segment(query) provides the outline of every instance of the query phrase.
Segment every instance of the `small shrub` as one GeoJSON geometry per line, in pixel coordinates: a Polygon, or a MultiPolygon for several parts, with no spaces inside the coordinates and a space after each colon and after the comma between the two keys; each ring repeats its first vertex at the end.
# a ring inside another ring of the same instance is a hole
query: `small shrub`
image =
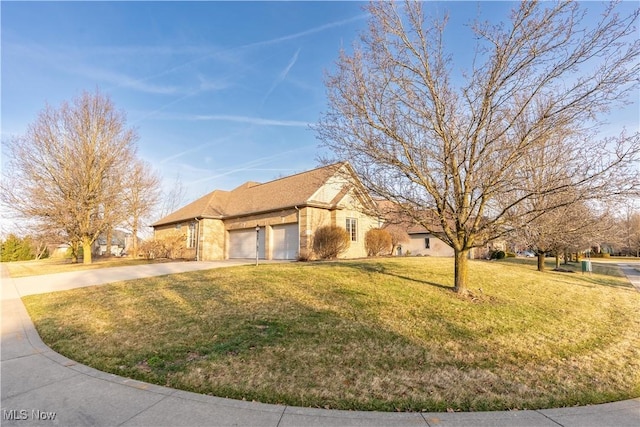
{"type": "Polygon", "coordinates": [[[392,237],[390,233],[383,229],[376,228],[368,230],[365,235],[365,246],[368,256],[373,256],[388,255],[392,248],[392,237]]]}
{"type": "Polygon", "coordinates": [[[139,250],[142,255],[147,259],[161,258],[176,259],[182,258],[184,254],[186,239],[186,233],[173,232],[164,235],[161,237],[146,241],[141,244],[139,250]]]}
{"type": "Polygon", "coordinates": [[[154,239],[152,240],[147,240],[141,243],[139,247],[139,255],[147,259],[154,259],[157,257],[159,257],[162,252],[162,250],[159,242],[154,239]]]}
{"type": "Polygon", "coordinates": [[[348,249],[350,244],[350,237],[348,232],[343,228],[333,225],[320,227],[316,230],[313,241],[313,250],[316,256],[320,259],[335,259],[340,254],[348,249]]]}
{"type": "Polygon", "coordinates": [[[500,250],[496,251],[493,251],[490,256],[491,259],[495,259],[500,260],[504,259],[506,257],[506,253],[504,251],[500,250]]]}

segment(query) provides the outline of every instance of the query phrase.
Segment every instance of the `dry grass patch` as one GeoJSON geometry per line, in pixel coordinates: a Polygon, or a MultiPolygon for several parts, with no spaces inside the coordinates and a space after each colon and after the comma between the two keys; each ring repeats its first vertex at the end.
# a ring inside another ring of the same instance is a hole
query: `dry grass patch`
{"type": "Polygon", "coordinates": [[[409,258],[322,263],[249,266],[189,273],[24,298],[25,303],[43,339],[56,350],[73,359],[105,371],[181,389],[234,398],[302,406],[391,411],[497,410],[552,407],[597,403],[640,396],[640,295],[624,278],[598,274],[537,273],[533,263],[471,262],[470,269],[474,298],[459,298],[451,291],[453,266],[452,259],[409,258]]]}

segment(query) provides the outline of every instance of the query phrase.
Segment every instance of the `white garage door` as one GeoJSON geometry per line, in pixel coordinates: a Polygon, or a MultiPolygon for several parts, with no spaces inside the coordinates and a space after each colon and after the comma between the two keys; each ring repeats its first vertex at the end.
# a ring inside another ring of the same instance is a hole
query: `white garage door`
{"type": "Polygon", "coordinates": [[[272,229],[272,243],[273,241],[272,250],[272,255],[273,259],[296,259],[298,255],[298,223],[292,224],[273,226],[272,229]]]}
{"type": "MultiPolygon", "coordinates": [[[[256,255],[256,232],[255,227],[251,229],[248,229],[232,231],[229,232],[229,258],[248,258],[255,259],[256,255]]],[[[261,226],[259,234],[259,258],[264,259],[265,257],[265,228],[261,226]]]]}

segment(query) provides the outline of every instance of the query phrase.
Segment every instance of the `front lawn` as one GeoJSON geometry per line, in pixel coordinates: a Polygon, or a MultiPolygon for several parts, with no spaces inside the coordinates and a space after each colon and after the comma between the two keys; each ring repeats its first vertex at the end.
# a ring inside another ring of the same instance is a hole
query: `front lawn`
{"type": "Polygon", "coordinates": [[[473,298],[462,298],[451,292],[453,260],[437,258],[399,258],[395,259],[260,265],[201,271],[23,298],[42,339],[61,354],[101,370],[170,387],[226,397],[298,406],[389,411],[418,411],[531,409],[601,403],[640,396],[640,294],[623,277],[535,271],[535,260],[525,263],[473,261],[470,265],[473,298]]]}

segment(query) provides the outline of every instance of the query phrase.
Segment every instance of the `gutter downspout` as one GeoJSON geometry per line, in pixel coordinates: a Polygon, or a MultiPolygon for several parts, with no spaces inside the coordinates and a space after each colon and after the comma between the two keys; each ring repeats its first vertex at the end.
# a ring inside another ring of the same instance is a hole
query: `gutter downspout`
{"type": "Polygon", "coordinates": [[[196,218],[194,218],[197,224],[197,228],[196,237],[197,238],[196,245],[196,261],[200,261],[200,235],[201,237],[200,228],[200,219],[196,218]]]}
{"type": "Polygon", "coordinates": [[[300,259],[301,253],[301,247],[300,249],[301,242],[300,231],[301,233],[300,222],[300,210],[297,205],[293,207],[296,209],[297,213],[297,223],[298,227],[297,240],[298,255],[297,258],[300,259]]]}

